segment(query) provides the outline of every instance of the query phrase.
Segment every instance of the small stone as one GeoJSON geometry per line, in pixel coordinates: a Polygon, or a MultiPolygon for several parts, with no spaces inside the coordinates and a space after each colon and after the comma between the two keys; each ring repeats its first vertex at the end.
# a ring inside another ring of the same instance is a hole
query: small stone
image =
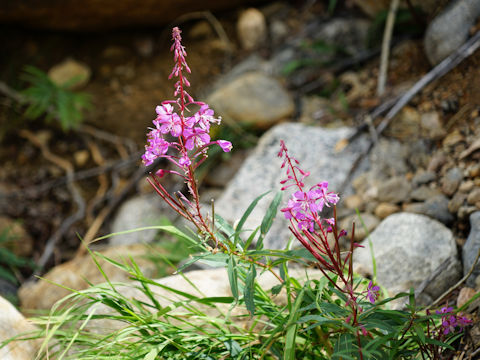
{"type": "Polygon", "coordinates": [[[90,68],[86,65],[75,60],[71,59],[68,59],[63,62],[52,67],[48,72],[48,76],[55,84],[59,86],[63,86],[68,85],[67,88],[72,90],[81,88],[85,86],[88,82],[90,80],[91,72],[90,68]]]}
{"type": "Polygon", "coordinates": [[[451,223],[454,219],[453,215],[449,211],[448,206],[449,202],[447,198],[443,195],[438,195],[422,203],[418,203],[408,204],[404,206],[404,211],[419,214],[425,215],[437,220],[447,225],[451,223]]]}
{"type": "Polygon", "coordinates": [[[292,98],[279,81],[260,72],[249,72],[238,77],[218,89],[208,97],[207,102],[214,109],[216,113],[232,121],[245,125],[253,126],[265,129],[291,116],[294,110],[294,104],[292,98]]]}
{"type": "Polygon", "coordinates": [[[457,213],[461,206],[464,205],[467,197],[467,195],[459,192],[457,192],[449,202],[448,206],[448,210],[453,214],[457,213]]]}
{"type": "Polygon", "coordinates": [[[352,224],[355,223],[354,241],[359,242],[366,238],[367,234],[371,233],[377,226],[380,222],[378,218],[372,214],[366,213],[361,213],[360,218],[355,214],[348,217],[344,219],[340,222],[340,228],[346,230],[349,234],[352,228],[352,224]]]}
{"type": "Polygon", "coordinates": [[[137,52],[140,56],[147,58],[151,56],[152,56],[154,49],[154,41],[152,37],[143,37],[135,40],[134,44],[137,52]]]}
{"type": "Polygon", "coordinates": [[[480,188],[476,188],[468,195],[467,200],[468,204],[472,205],[478,203],[476,202],[480,202],[480,188]]]}
{"type": "Polygon", "coordinates": [[[90,155],[89,151],[85,150],[79,150],[74,153],[74,157],[75,163],[77,166],[82,167],[86,164],[88,160],[90,155]]]}
{"type": "Polygon", "coordinates": [[[478,210],[475,206],[469,206],[465,205],[460,207],[457,213],[457,216],[459,220],[463,220],[467,219],[470,215],[478,210]]]}
{"type": "Polygon", "coordinates": [[[470,167],[469,170],[469,176],[472,178],[479,177],[480,175],[480,163],[479,163],[472,165],[471,169],[470,167]]]}
{"type": "Polygon", "coordinates": [[[421,126],[427,138],[434,140],[437,139],[442,138],[446,133],[441,124],[439,115],[436,111],[425,113],[421,115],[421,126]]]}
{"type": "Polygon", "coordinates": [[[200,40],[212,37],[214,34],[212,27],[209,22],[205,20],[206,21],[199,21],[194,24],[190,30],[188,35],[190,39],[200,40]]]}
{"type": "Polygon", "coordinates": [[[348,209],[359,209],[360,211],[364,204],[363,200],[361,196],[357,194],[356,194],[345,197],[344,200],[343,198],[344,204],[348,209]]]}
{"type": "Polygon", "coordinates": [[[283,22],[279,20],[273,20],[271,23],[270,27],[270,31],[272,39],[274,43],[278,43],[282,41],[287,37],[289,33],[289,29],[287,25],[283,22]]]}
{"type": "Polygon", "coordinates": [[[476,292],[473,288],[467,287],[462,287],[457,298],[456,305],[457,309],[461,307],[471,299],[476,293],[476,292]]]}
{"type": "Polygon", "coordinates": [[[410,183],[403,177],[393,177],[379,185],[378,190],[377,199],[381,202],[388,202],[395,203],[408,202],[409,198],[411,187],[410,183]]]}
{"type": "Polygon", "coordinates": [[[254,8],[250,8],[242,12],[237,23],[237,34],[241,44],[244,49],[248,50],[252,50],[260,47],[266,40],[267,33],[267,29],[265,17],[262,12],[254,8]]]}
{"type": "Polygon", "coordinates": [[[458,188],[458,187],[463,179],[463,171],[457,167],[448,170],[443,179],[442,180],[442,191],[448,196],[452,196],[458,188]]]}
{"type": "Polygon", "coordinates": [[[431,159],[429,164],[428,165],[427,171],[435,173],[436,172],[446,163],[446,157],[444,153],[442,152],[437,152],[431,159]]]}
{"type": "Polygon", "coordinates": [[[440,193],[438,190],[430,188],[430,187],[424,185],[420,187],[411,191],[411,199],[418,201],[424,201],[429,199],[438,195],[440,195],[440,193]]]}
{"type": "Polygon", "coordinates": [[[383,219],[384,219],[393,214],[400,211],[400,207],[394,204],[388,203],[380,203],[375,209],[375,214],[378,218],[383,219]]]}
{"type": "Polygon", "coordinates": [[[418,186],[430,183],[436,179],[436,175],[435,172],[431,171],[420,171],[416,173],[412,179],[412,183],[414,186],[418,186]]]}
{"type": "Polygon", "coordinates": [[[442,143],[444,147],[450,147],[455,145],[460,142],[465,140],[464,136],[462,135],[458,129],[455,129],[454,131],[450,133],[444,138],[442,143]]]}
{"type": "Polygon", "coordinates": [[[475,185],[474,181],[470,180],[466,180],[468,181],[463,181],[460,185],[458,189],[459,192],[467,193],[471,191],[475,186],[475,185]]]}

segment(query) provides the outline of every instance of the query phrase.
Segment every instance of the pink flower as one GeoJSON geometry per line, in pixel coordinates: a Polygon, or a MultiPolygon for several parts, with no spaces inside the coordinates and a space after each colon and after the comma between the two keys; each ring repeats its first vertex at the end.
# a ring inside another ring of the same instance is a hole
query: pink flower
{"type": "Polygon", "coordinates": [[[193,150],[194,146],[198,148],[209,143],[210,141],[210,137],[208,133],[204,130],[199,128],[192,128],[194,129],[185,128],[183,134],[183,135],[186,139],[185,144],[185,148],[189,150],[193,150]]]}
{"type": "Polygon", "coordinates": [[[224,152],[230,152],[232,149],[232,143],[229,141],[223,140],[219,140],[215,142],[221,147],[224,152]]]}

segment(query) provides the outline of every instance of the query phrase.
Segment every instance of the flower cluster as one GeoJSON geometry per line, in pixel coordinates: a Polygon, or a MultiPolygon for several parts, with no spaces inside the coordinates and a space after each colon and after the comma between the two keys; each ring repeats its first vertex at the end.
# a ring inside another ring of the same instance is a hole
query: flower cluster
{"type": "Polygon", "coordinates": [[[281,149],[277,156],[285,158],[280,168],[284,168],[288,164],[286,172],[287,178],[281,181],[283,191],[292,186],[296,187],[298,190],[293,193],[286,207],[281,209],[286,219],[295,221],[299,230],[305,230],[310,232],[314,232],[315,224],[321,226],[322,220],[331,226],[334,226],[334,218],[321,219],[319,214],[325,206],[335,205],[339,201],[339,197],[336,193],[328,191],[328,182],[322,182],[315,185],[306,191],[303,180],[311,174],[303,170],[299,166],[299,161],[289,155],[285,143],[281,140],[281,149]]]}
{"type": "Polygon", "coordinates": [[[442,315],[442,319],[441,326],[440,330],[443,335],[446,335],[450,333],[454,333],[457,327],[461,331],[469,324],[473,322],[467,318],[463,316],[453,314],[453,307],[444,307],[436,311],[437,314],[442,315]]]}
{"type": "Polygon", "coordinates": [[[174,53],[175,64],[169,78],[178,77],[175,87],[174,96],[178,96],[177,100],[169,100],[156,107],[157,118],[152,122],[155,126],[148,134],[148,143],[145,148],[145,152],[142,156],[143,163],[147,166],[152,164],[157,158],[162,157],[166,158],[186,173],[190,166],[197,167],[201,161],[196,161],[199,155],[205,156],[209,145],[218,144],[226,153],[232,149],[232,144],[224,140],[211,141],[209,133],[211,124],[219,124],[222,119],[214,117],[214,112],[207,104],[195,101],[185,89],[185,87],[191,86],[183,71],[191,72],[185,58],[187,54],[181,42],[180,30],[176,27],[172,31],[173,44],[171,49],[174,53]],[[200,107],[192,116],[186,116],[185,113],[190,105],[200,107]],[[175,148],[177,155],[167,155],[170,148],[175,148]],[[179,113],[175,112],[174,103],[179,107],[179,113]],[[168,141],[166,136],[171,136],[174,140],[168,141]]]}

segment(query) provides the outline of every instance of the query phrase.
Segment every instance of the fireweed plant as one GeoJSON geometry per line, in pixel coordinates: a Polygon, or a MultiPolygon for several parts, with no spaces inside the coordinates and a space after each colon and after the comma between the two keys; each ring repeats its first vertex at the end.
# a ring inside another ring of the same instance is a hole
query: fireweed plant
{"type": "Polygon", "coordinates": [[[242,228],[264,193],[255,199],[234,227],[212,211],[210,215],[201,208],[195,171],[205,159],[210,146],[217,145],[227,152],[233,148],[229,141],[210,139],[209,130],[211,125],[221,123],[207,104],[195,101],[185,90],[190,85],[184,73],[189,71],[179,28],[174,28],[172,34],[175,65],[170,76],[178,79],[175,85],[175,100],[166,101],[156,108],[157,116],[148,134],[148,142],[142,159],[145,165],[151,164],[158,158],[167,159],[174,168],[157,170],[148,180],[155,190],[174,210],[193,224],[196,230],[189,234],[172,226],[149,227],[164,231],[184,240],[198,251],[177,271],[188,282],[188,274],[181,271],[198,260],[225,267],[230,284],[231,297],[206,297],[185,292],[146,277],[132,259],[123,263],[109,259],[97,253],[91,253],[107,282],[82,291],[72,290],[72,294],[56,303],[49,316],[35,319],[40,328],[38,332],[5,341],[3,347],[12,341],[35,338],[45,339],[36,359],[288,359],[447,359],[470,320],[448,305],[434,312],[422,311],[416,305],[413,291],[380,300],[379,285],[353,273],[352,264],[353,250],[360,245],[354,242],[354,225],[350,232],[338,228],[335,207],[341,198],[322,181],[308,188],[303,181],[310,175],[289,152],[282,140],[279,155],[286,178],[281,181],[282,189],[275,195],[258,228],[248,231],[242,228]],[[288,221],[292,237],[284,250],[264,249],[263,241],[271,226],[285,192],[289,192],[289,199],[280,212],[288,221]],[[112,283],[98,264],[99,257],[129,274],[133,282],[128,284],[112,283]],[[188,192],[170,194],[161,184],[162,178],[168,174],[180,177],[185,183],[188,192]],[[270,289],[263,289],[255,278],[262,273],[272,273],[278,283],[270,289]],[[321,277],[312,278],[306,270],[293,270],[294,263],[319,268],[321,277]],[[407,297],[407,305],[401,310],[389,310],[389,302],[407,297]],[[127,286],[135,288],[138,296],[129,298],[123,289],[127,286]],[[333,207],[333,218],[323,216],[326,207],[333,207]],[[340,248],[341,238],[349,238],[349,248],[340,248]]]}

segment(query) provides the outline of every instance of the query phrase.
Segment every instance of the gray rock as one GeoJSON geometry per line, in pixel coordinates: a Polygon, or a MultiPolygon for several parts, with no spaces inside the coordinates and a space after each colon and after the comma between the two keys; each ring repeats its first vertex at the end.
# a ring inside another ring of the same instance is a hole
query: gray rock
{"type": "Polygon", "coordinates": [[[377,198],[380,202],[388,202],[395,203],[408,202],[409,198],[411,187],[410,183],[403,177],[393,177],[384,182],[378,187],[378,191],[377,198]]]}
{"type": "MultiPolygon", "coordinates": [[[[159,225],[162,218],[167,218],[173,222],[179,217],[165,202],[154,193],[139,195],[127,200],[119,209],[112,223],[111,232],[115,233],[148,226],[159,225]]],[[[113,236],[110,240],[110,245],[123,245],[147,242],[152,242],[157,234],[157,230],[145,230],[113,236]]]]}
{"type": "MultiPolygon", "coordinates": [[[[463,265],[463,272],[465,276],[474,264],[475,260],[480,249],[480,211],[476,211],[470,215],[470,232],[462,251],[463,265]]],[[[475,282],[476,278],[480,275],[480,262],[477,263],[472,274],[466,282],[467,286],[475,287],[475,282]]]]}
{"type": "Polygon", "coordinates": [[[240,76],[224,86],[219,88],[207,98],[207,103],[220,115],[227,121],[234,121],[245,125],[249,125],[261,128],[268,128],[280,121],[292,115],[294,110],[294,104],[292,98],[283,87],[279,81],[260,72],[250,72],[240,76]]]}
{"type": "Polygon", "coordinates": [[[404,207],[404,211],[419,214],[425,215],[437,220],[447,225],[453,222],[454,218],[448,209],[449,201],[444,195],[441,194],[434,197],[430,198],[426,201],[421,203],[417,203],[409,204],[404,207]]]}
{"type": "MultiPolygon", "coordinates": [[[[385,287],[391,295],[403,291],[409,291],[410,287],[417,287],[443,264],[446,260],[451,258],[453,263],[458,262],[456,245],[452,232],[442,224],[425,216],[406,213],[398,213],[390,216],[380,223],[370,236],[373,245],[373,249],[376,262],[378,283],[385,287]]],[[[460,277],[460,273],[455,272],[458,267],[452,266],[443,270],[441,276],[434,278],[430,288],[430,296],[434,297],[438,296],[450,287],[452,283],[437,280],[447,278],[454,282],[460,277]]],[[[354,255],[354,268],[367,269],[370,275],[373,271],[369,245],[364,242],[365,247],[356,249],[354,255]]]]}
{"type": "Polygon", "coordinates": [[[418,186],[430,183],[436,179],[436,175],[434,172],[430,171],[420,171],[416,173],[412,179],[412,184],[417,187],[418,186]]]}
{"type": "Polygon", "coordinates": [[[457,213],[461,206],[464,205],[467,197],[467,195],[459,192],[457,192],[449,202],[448,206],[448,210],[453,214],[457,213]]]}
{"type": "Polygon", "coordinates": [[[470,29],[476,19],[480,14],[480,2],[477,0],[458,0],[452,2],[449,6],[430,23],[425,34],[424,43],[427,56],[432,65],[436,65],[452,53],[466,41],[470,29]]]}
{"type": "Polygon", "coordinates": [[[445,175],[442,182],[442,191],[448,196],[452,196],[458,188],[460,184],[463,179],[463,172],[460,168],[456,167],[449,169],[445,175]]]}
{"type": "MultiPolygon", "coordinates": [[[[285,178],[285,169],[280,169],[282,161],[277,155],[280,148],[279,141],[284,139],[290,154],[300,161],[300,168],[312,173],[306,180],[306,185],[311,186],[322,181],[328,181],[330,190],[335,191],[342,184],[358,152],[365,148],[366,142],[364,136],[340,152],[335,152],[334,148],[337,142],[349,136],[354,131],[350,128],[327,129],[306,126],[301,124],[286,123],[278,125],[263,135],[254,151],[246,160],[228,186],[223,195],[216,203],[215,211],[227,220],[233,223],[239,220],[251,202],[258,196],[266,191],[273,190],[270,194],[261,200],[250,216],[244,228],[249,229],[254,229],[260,224],[267,209],[276,192],[281,188],[280,181],[285,178]]],[[[265,246],[271,248],[283,248],[290,236],[288,228],[288,223],[281,214],[277,212],[277,217],[270,232],[265,240],[265,246]]],[[[339,196],[350,194],[352,189],[347,189],[346,193],[339,196]]],[[[288,196],[284,195],[282,207],[285,203],[288,196]]]]}
{"type": "Polygon", "coordinates": [[[315,33],[314,38],[315,40],[324,42],[332,45],[354,55],[366,49],[367,43],[367,38],[370,25],[370,22],[364,19],[356,18],[358,19],[344,18],[335,18],[322,25],[320,29],[315,33]]]}
{"type": "Polygon", "coordinates": [[[390,177],[407,174],[408,169],[406,160],[408,156],[408,148],[403,144],[396,140],[389,140],[382,138],[379,141],[376,147],[371,151],[370,159],[372,170],[376,178],[383,179],[390,177]]]}
{"type": "Polygon", "coordinates": [[[433,189],[427,186],[423,185],[423,186],[413,190],[410,195],[412,200],[419,201],[424,201],[436,196],[440,195],[440,193],[437,189],[433,189]]]}

